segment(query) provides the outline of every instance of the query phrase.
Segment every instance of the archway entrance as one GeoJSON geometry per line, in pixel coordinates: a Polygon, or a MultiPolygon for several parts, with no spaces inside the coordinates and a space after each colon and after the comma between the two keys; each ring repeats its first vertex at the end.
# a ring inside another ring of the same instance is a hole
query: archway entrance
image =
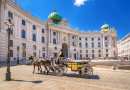
{"type": "Polygon", "coordinates": [[[63,42],[62,47],[64,57],[68,57],[68,46],[65,42],[64,44],[63,42]]]}

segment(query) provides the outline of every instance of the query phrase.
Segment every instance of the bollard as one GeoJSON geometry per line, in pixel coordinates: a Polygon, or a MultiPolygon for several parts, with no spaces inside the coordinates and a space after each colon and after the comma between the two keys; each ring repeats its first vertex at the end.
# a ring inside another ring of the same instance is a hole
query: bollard
{"type": "Polygon", "coordinates": [[[115,70],[115,66],[112,66],[112,70],[115,70]]]}

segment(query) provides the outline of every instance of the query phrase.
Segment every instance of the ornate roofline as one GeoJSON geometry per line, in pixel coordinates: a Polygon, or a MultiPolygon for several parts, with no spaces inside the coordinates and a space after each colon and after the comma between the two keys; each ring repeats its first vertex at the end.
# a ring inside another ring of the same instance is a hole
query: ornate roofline
{"type": "Polygon", "coordinates": [[[43,24],[47,24],[47,23],[37,18],[28,12],[23,9],[11,0],[7,0],[7,3],[13,7],[21,13],[27,15],[27,17],[32,19],[37,22],[43,24]]]}

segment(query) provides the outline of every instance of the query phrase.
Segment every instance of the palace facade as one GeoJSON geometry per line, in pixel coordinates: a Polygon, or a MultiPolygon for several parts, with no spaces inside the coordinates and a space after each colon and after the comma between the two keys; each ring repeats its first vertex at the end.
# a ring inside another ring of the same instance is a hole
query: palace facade
{"type": "Polygon", "coordinates": [[[118,56],[121,57],[125,57],[129,59],[130,59],[130,33],[129,33],[126,35],[121,39],[117,41],[118,52],[118,56]]]}
{"type": "Polygon", "coordinates": [[[117,52],[117,32],[107,24],[105,24],[101,27],[100,31],[92,31],[94,32],[89,31],[85,32],[86,31],[81,31],[80,32],[78,28],[72,29],[72,28],[69,24],[66,18],[61,18],[60,14],[57,13],[56,10],[49,15],[46,23],[40,20],[40,17],[36,17],[32,16],[30,11],[26,11],[21,8],[19,2],[17,5],[17,0],[14,2],[10,0],[0,0],[0,61],[5,60],[6,60],[7,56],[8,39],[7,28],[8,28],[5,22],[10,18],[11,20],[14,24],[13,28],[11,32],[10,49],[10,54],[11,60],[13,60],[18,57],[17,56],[18,52],[17,49],[18,45],[20,47],[19,54],[20,59],[24,58],[28,58],[30,54],[31,54],[38,57],[57,57],[57,56],[62,48],[65,56],[67,57],[71,57],[75,59],[85,58],[90,57],[88,58],[97,57],[101,58],[108,57],[116,57],[118,53],[117,52]]]}

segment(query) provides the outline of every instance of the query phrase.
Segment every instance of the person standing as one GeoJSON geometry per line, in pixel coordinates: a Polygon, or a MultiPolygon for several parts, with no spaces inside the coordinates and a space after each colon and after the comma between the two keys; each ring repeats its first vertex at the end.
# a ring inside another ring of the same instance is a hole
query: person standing
{"type": "Polygon", "coordinates": [[[62,48],[59,55],[58,63],[59,65],[59,61],[61,61],[62,57],[64,57],[62,48]],[[59,60],[59,59],[60,59],[61,60],[59,60]]]}

